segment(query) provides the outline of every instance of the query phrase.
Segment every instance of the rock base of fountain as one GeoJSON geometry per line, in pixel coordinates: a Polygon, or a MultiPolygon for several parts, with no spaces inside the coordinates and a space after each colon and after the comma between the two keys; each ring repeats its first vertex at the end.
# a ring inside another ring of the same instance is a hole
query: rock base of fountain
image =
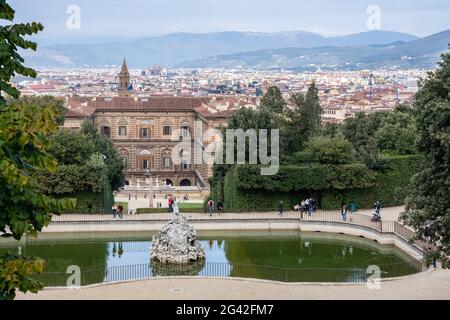
{"type": "Polygon", "coordinates": [[[196,261],[203,260],[205,257],[205,252],[201,245],[196,239],[196,230],[188,224],[186,219],[184,216],[180,215],[162,227],[160,232],[153,236],[152,245],[152,250],[151,259],[163,264],[185,264],[196,261]]]}

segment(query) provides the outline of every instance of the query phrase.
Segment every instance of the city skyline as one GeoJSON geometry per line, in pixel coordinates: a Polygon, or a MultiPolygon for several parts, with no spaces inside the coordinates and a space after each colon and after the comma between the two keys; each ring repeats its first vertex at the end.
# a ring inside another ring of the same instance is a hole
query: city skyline
{"type": "Polygon", "coordinates": [[[425,4],[420,1],[397,1],[393,3],[384,0],[378,1],[341,1],[321,0],[310,3],[299,1],[281,0],[275,6],[268,0],[239,2],[235,0],[230,0],[225,3],[214,0],[170,1],[153,0],[149,1],[135,0],[125,1],[85,1],[62,0],[55,3],[48,0],[39,1],[33,0],[13,0],[12,5],[17,9],[16,22],[37,21],[44,24],[45,30],[35,38],[43,45],[55,43],[96,42],[118,41],[135,38],[182,32],[202,33],[228,31],[274,32],[289,31],[305,31],[317,33],[326,36],[337,36],[369,31],[368,22],[374,15],[373,6],[379,7],[379,21],[377,29],[409,33],[420,37],[429,35],[449,28],[450,3],[440,0],[435,0],[425,4]],[[80,9],[79,28],[67,28],[67,21],[74,14],[73,5],[80,9]]]}

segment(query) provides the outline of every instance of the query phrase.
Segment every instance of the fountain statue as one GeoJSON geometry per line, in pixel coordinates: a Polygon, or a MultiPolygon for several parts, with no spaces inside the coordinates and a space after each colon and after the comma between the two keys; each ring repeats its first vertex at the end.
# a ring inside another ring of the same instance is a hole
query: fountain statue
{"type": "Polygon", "coordinates": [[[196,240],[196,230],[188,224],[185,216],[179,215],[163,226],[157,234],[153,236],[151,258],[162,264],[187,264],[191,262],[200,261],[205,258],[205,253],[203,248],[200,243],[196,240]]]}

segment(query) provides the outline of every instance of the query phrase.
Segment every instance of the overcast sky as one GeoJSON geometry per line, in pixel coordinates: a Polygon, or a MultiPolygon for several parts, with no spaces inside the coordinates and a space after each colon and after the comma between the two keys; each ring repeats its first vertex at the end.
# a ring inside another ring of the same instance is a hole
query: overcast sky
{"type": "Polygon", "coordinates": [[[147,0],[8,0],[16,11],[16,21],[40,21],[46,28],[39,38],[48,42],[98,41],[165,34],[175,32],[207,32],[231,30],[268,32],[298,30],[316,32],[326,36],[341,35],[368,31],[367,22],[369,15],[366,9],[373,4],[381,9],[381,29],[411,33],[420,37],[445,30],[450,28],[450,0],[444,0],[321,0],[147,0]],[[80,29],[67,29],[67,21],[70,15],[65,12],[70,5],[77,5],[81,11],[80,29]]]}

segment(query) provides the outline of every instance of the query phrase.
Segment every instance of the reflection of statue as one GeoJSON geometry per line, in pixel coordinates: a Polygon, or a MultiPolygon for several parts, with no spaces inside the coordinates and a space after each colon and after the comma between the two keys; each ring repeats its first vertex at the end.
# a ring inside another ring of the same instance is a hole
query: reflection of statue
{"type": "Polygon", "coordinates": [[[196,276],[202,271],[205,266],[205,260],[203,259],[198,261],[192,262],[188,264],[164,264],[159,262],[155,260],[151,262],[152,272],[153,276],[196,276]]]}

